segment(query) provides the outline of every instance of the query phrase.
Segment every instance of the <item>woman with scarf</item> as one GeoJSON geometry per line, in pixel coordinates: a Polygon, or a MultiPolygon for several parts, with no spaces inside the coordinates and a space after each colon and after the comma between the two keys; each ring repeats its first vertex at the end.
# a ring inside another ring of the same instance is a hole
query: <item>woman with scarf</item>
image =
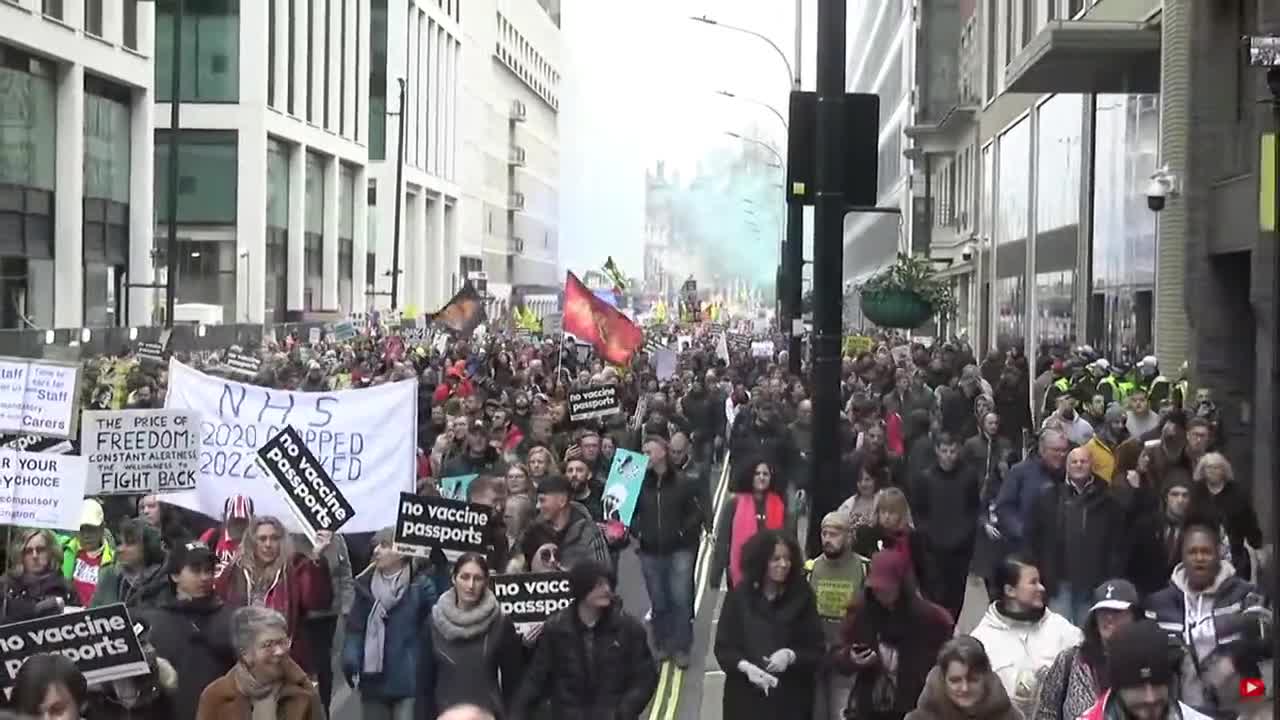
{"type": "Polygon", "coordinates": [[[995,671],[1016,708],[1026,717],[1032,716],[1041,680],[1060,653],[1081,643],[1083,635],[1069,620],[1046,607],[1044,586],[1040,583],[1040,573],[1035,564],[1011,555],[997,567],[993,582],[1002,594],[991,605],[971,635],[983,643],[995,671]]]}
{"type": "Polygon", "coordinates": [[[102,568],[89,607],[99,607],[121,602],[132,610],[139,607],[154,606],[166,593],[169,587],[169,580],[164,571],[165,554],[160,533],[141,518],[131,518],[122,522],[119,529],[116,562],[102,568]]]}
{"type": "Polygon", "coordinates": [[[281,520],[271,516],[254,517],[249,523],[236,560],[216,579],[216,593],[231,608],[250,606],[271,608],[281,613],[288,620],[294,661],[307,672],[314,673],[314,661],[301,622],[308,612],[328,610],[333,602],[333,590],[329,567],[322,557],[332,538],[332,533],[321,532],[313,546],[310,556],[295,552],[281,520]]]}
{"type": "Polygon", "coordinates": [[[1094,600],[1083,630],[1084,640],[1081,645],[1063,650],[1057,657],[1041,681],[1033,720],[1070,720],[1081,716],[1099,700],[1111,687],[1107,664],[1108,644],[1119,629],[1139,619],[1139,594],[1133,584],[1123,578],[1104,581],[1094,592],[1094,600]]]}
{"type": "Polygon", "coordinates": [[[815,678],[826,642],[814,594],[804,576],[804,557],[792,533],[765,531],[754,534],[741,553],[741,581],[726,595],[717,628],[714,651],[719,665],[726,671],[722,717],[765,720],[810,717],[815,693],[815,678]]]}
{"type": "Polygon", "coordinates": [[[442,595],[432,610],[430,646],[434,654],[435,707],[442,709],[465,703],[482,707],[501,719],[519,685],[524,655],[521,640],[511,619],[502,612],[490,587],[490,568],[484,556],[467,552],[454,563],[452,574],[452,587],[442,595]]]}
{"type": "Polygon", "coordinates": [[[906,720],[1022,720],[1021,716],[1013,707],[998,678],[991,669],[990,661],[981,643],[969,636],[959,636],[947,642],[940,652],[935,667],[930,671],[915,709],[906,716],[906,720]]]}
{"type": "Polygon", "coordinates": [[[723,504],[717,527],[712,565],[708,580],[712,587],[718,589],[721,579],[727,572],[730,590],[743,580],[742,559],[743,548],[751,537],[764,530],[783,530],[787,524],[786,503],[778,489],[777,474],[769,463],[761,460],[744,463],[736,478],[733,493],[723,504]]]}
{"type": "Polygon", "coordinates": [[[318,694],[306,672],[289,657],[291,641],[286,620],[279,612],[265,607],[250,606],[238,609],[232,616],[232,640],[238,659],[229,672],[209,685],[201,695],[195,720],[324,720],[325,713],[318,694]]]}
{"type": "Polygon", "coordinates": [[[63,576],[54,561],[55,556],[61,559],[61,550],[54,533],[44,529],[27,529],[17,531],[17,541],[9,548],[10,570],[0,580],[0,623],[9,623],[58,614],[67,606],[77,604],[76,594],[63,576]]]}
{"type": "MultiPolygon", "coordinates": [[[[349,685],[359,692],[363,720],[409,720],[415,717],[416,697],[432,698],[431,688],[420,688],[422,678],[432,677],[431,667],[423,667],[432,657],[425,625],[439,594],[430,573],[415,571],[411,559],[393,551],[394,528],[385,528],[374,535],[373,563],[355,578],[355,598],[347,618],[345,643],[342,655],[342,669],[349,685]]],[[[435,708],[417,708],[419,716],[434,717],[435,708]]]]}
{"type": "Polygon", "coordinates": [[[855,676],[844,716],[867,720],[899,720],[915,706],[940,649],[952,634],[953,621],[947,611],[925,599],[916,589],[908,560],[902,552],[880,551],[873,555],[864,588],[847,610],[840,632],[840,641],[828,656],[828,661],[839,673],[855,676]]]}

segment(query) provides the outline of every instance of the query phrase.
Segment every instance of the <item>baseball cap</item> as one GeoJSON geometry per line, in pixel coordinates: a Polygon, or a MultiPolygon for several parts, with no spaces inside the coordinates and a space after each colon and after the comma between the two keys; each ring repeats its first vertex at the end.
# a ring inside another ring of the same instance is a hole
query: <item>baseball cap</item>
{"type": "Polygon", "coordinates": [[[550,475],[537,484],[537,489],[540,494],[554,494],[558,493],[566,495],[570,493],[570,488],[568,482],[563,476],[557,475],[550,475]]]}
{"type": "Polygon", "coordinates": [[[1117,610],[1131,610],[1136,607],[1139,602],[1139,595],[1134,585],[1127,580],[1118,578],[1104,581],[1095,590],[1093,594],[1094,602],[1089,613],[1102,609],[1117,610]]]}
{"type": "Polygon", "coordinates": [[[175,574],[186,568],[198,568],[213,567],[215,563],[214,556],[209,547],[203,542],[193,540],[173,546],[169,552],[168,565],[169,574],[175,574]]]}
{"type": "Polygon", "coordinates": [[[1168,684],[1174,675],[1173,650],[1169,635],[1150,620],[1141,620],[1118,628],[1108,644],[1108,671],[1112,687],[1118,689],[1130,688],[1146,684],[1161,685],[1168,684]]]}
{"type": "Polygon", "coordinates": [[[105,515],[103,507],[97,500],[91,499],[86,499],[83,504],[82,509],[80,524],[82,526],[102,527],[105,523],[105,515]]]}
{"type": "Polygon", "coordinates": [[[909,571],[908,560],[902,552],[895,550],[881,550],[872,557],[866,583],[867,587],[884,590],[900,588],[909,571]]]}

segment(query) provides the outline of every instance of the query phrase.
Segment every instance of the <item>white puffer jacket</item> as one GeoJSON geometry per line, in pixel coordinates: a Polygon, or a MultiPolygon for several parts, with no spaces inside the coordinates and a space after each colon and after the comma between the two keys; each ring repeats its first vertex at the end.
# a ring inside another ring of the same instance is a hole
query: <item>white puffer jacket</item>
{"type": "Polygon", "coordinates": [[[993,671],[997,674],[1013,704],[1028,718],[1034,716],[1035,704],[1041,679],[1061,651],[1082,644],[1083,632],[1062,616],[1047,609],[1038,622],[1019,621],[1008,618],[997,610],[997,605],[993,603],[971,635],[982,643],[990,660],[993,671]]]}

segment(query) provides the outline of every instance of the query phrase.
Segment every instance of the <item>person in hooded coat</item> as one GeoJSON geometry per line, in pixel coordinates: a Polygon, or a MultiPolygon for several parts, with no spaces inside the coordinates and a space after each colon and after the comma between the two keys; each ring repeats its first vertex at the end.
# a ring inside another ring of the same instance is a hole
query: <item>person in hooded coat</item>
{"type": "Polygon", "coordinates": [[[722,717],[761,720],[811,717],[817,669],[825,650],[825,636],[813,592],[804,576],[804,557],[793,535],[769,530],[754,534],[742,550],[742,581],[725,596],[716,633],[714,654],[725,675],[722,717]]]}
{"type": "Polygon", "coordinates": [[[959,636],[947,642],[939,653],[937,663],[929,672],[915,709],[906,715],[906,720],[1022,720],[1021,715],[1013,707],[999,679],[991,669],[990,661],[981,643],[970,636],[959,636]]]}

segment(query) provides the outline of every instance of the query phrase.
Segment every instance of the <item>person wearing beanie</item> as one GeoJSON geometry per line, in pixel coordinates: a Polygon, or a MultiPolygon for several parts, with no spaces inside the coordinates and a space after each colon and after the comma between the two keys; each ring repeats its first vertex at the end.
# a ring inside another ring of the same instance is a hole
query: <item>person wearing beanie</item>
{"type": "Polygon", "coordinates": [[[254,514],[254,504],[252,498],[237,494],[229,496],[224,503],[223,523],[219,526],[211,528],[201,535],[200,540],[208,546],[216,558],[215,577],[220,576],[223,571],[234,559],[254,514]]]}
{"type": "Polygon", "coordinates": [[[1168,635],[1154,622],[1142,620],[1118,629],[1109,644],[1108,671],[1110,687],[1095,704],[1079,717],[1083,720],[1101,720],[1113,718],[1129,720],[1208,720],[1208,716],[1179,700],[1175,684],[1177,660],[1176,647],[1170,644],[1168,635]]]}
{"type": "Polygon", "coordinates": [[[900,717],[915,708],[942,646],[952,637],[954,621],[946,610],[926,599],[916,588],[910,561],[904,553],[894,550],[882,550],[873,554],[864,587],[847,610],[840,632],[840,642],[826,659],[842,674],[852,676],[853,686],[845,707],[845,716],[857,718],[885,718],[900,717]]]}
{"type": "MultiPolygon", "coordinates": [[[[1127,577],[1131,578],[1145,597],[1166,587],[1174,569],[1181,560],[1181,540],[1193,490],[1191,482],[1177,477],[1164,488],[1162,500],[1153,498],[1143,512],[1132,514],[1126,524],[1134,529],[1127,577]]],[[[1154,496],[1155,490],[1144,484],[1142,490],[1133,493],[1154,496]]]]}
{"type": "Polygon", "coordinates": [[[991,605],[971,635],[983,643],[992,664],[1013,704],[1026,718],[1031,716],[1037,697],[1040,679],[1062,651],[1079,645],[1083,639],[1082,633],[1068,619],[1046,607],[1045,589],[1040,580],[1040,571],[1036,565],[1012,554],[997,566],[993,582],[1001,594],[991,605]]]}
{"type": "Polygon", "coordinates": [[[614,592],[616,580],[608,564],[588,559],[573,566],[568,575],[572,603],[546,620],[532,661],[525,671],[519,688],[511,702],[510,717],[519,720],[526,718],[541,701],[549,700],[551,711],[548,716],[563,720],[592,720],[599,718],[634,720],[643,713],[659,681],[656,665],[650,652],[643,624],[625,612],[614,592]]]}
{"type": "Polygon", "coordinates": [[[1112,403],[1106,410],[1101,423],[1094,434],[1084,446],[1092,457],[1095,474],[1109,482],[1113,482],[1116,468],[1115,449],[1129,437],[1126,413],[1120,405],[1112,403]]]}
{"type": "Polygon", "coordinates": [[[1135,621],[1140,615],[1138,590],[1129,581],[1118,578],[1105,581],[1094,590],[1093,603],[1084,627],[1084,641],[1078,646],[1060,652],[1040,683],[1034,718],[1027,720],[1069,720],[1087,711],[1110,686],[1107,665],[1109,644],[1119,629],[1135,621]]]}
{"type": "MultiPolygon", "coordinates": [[[[829,513],[822,519],[820,533],[823,554],[807,563],[810,585],[816,597],[818,614],[822,618],[828,655],[838,644],[840,625],[850,604],[861,590],[865,579],[865,564],[868,560],[851,552],[851,525],[849,515],[838,510],[829,513]]],[[[834,671],[829,665],[819,669],[817,681],[818,689],[814,718],[840,720],[852,683],[851,679],[834,671]]]]}

